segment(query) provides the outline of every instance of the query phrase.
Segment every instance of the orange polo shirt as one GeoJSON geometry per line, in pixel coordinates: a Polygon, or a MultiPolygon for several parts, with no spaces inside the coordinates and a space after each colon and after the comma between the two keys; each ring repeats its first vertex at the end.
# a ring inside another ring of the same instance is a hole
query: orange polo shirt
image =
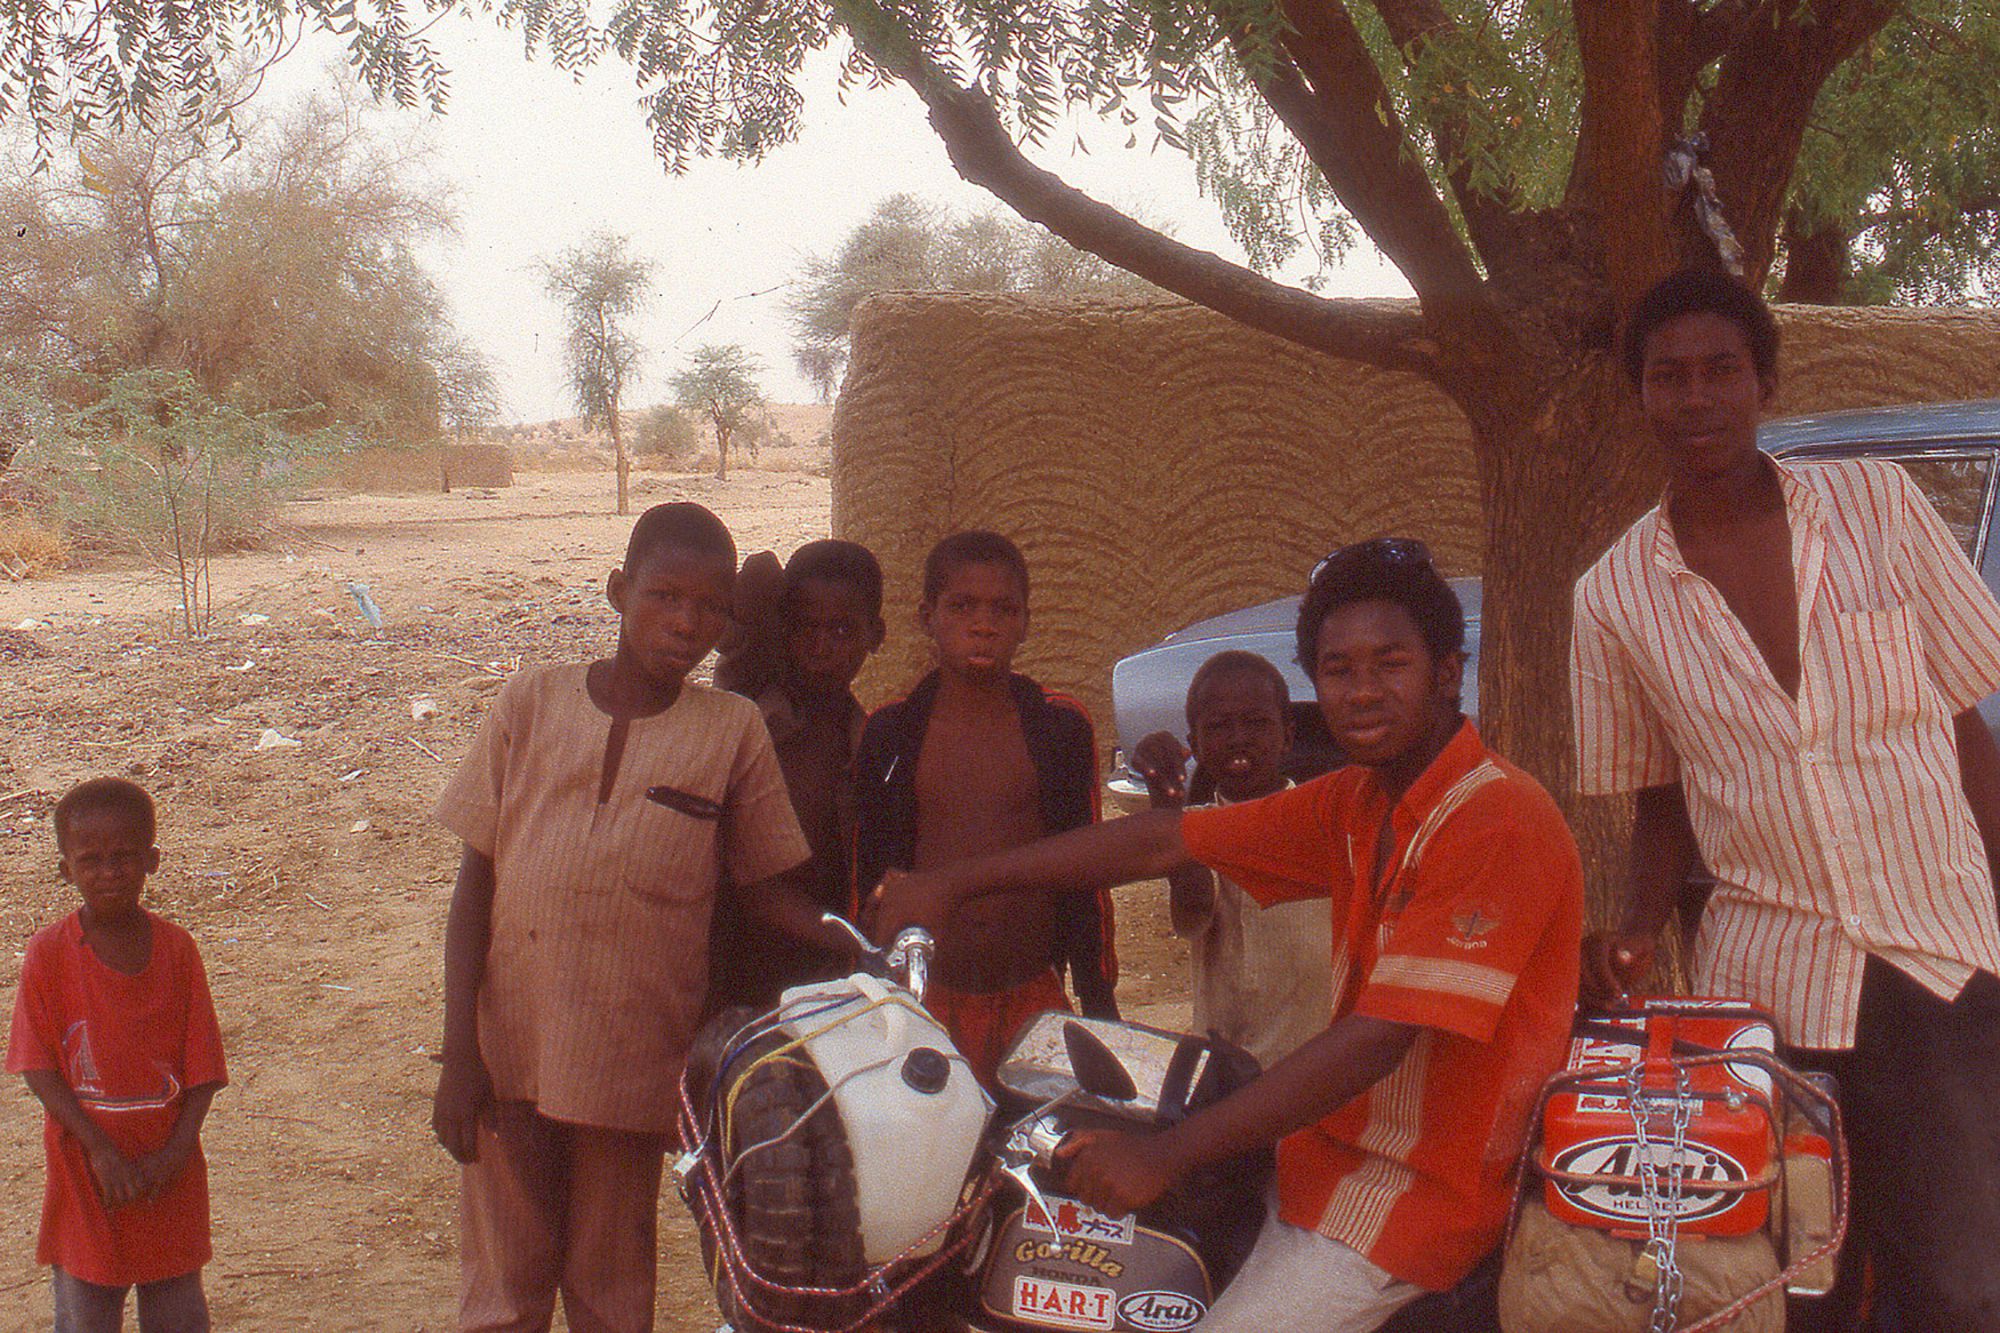
{"type": "Polygon", "coordinates": [[[1189,851],[1264,905],[1329,896],[1334,926],[1334,1019],[1358,1013],[1423,1028],[1401,1064],[1382,1081],[1278,1146],[1278,1193],[1282,1220],[1347,1244],[1396,1277],[1438,1290],[1453,1285],[1501,1240],[1513,1179],[1540,1084],[1563,1064],[1576,1001],[1582,921],[1582,874],[1577,850],[1557,807],[1534,779],[1488,751],[1467,722],[1392,809],[1370,770],[1354,766],[1255,802],[1186,812],[1181,829],[1189,851]],[[1390,836],[1379,893],[1369,886],[1386,814],[1390,836]]]}

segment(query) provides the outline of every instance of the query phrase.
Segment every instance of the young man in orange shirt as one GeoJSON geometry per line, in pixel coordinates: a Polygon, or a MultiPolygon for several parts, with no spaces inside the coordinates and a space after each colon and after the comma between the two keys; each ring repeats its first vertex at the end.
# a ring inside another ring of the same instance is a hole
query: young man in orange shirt
{"type": "Polygon", "coordinates": [[[1262,799],[1203,811],[1154,810],[991,856],[885,881],[878,929],[941,921],[959,903],[1007,889],[1080,889],[1160,876],[1194,859],[1228,876],[1263,906],[1328,895],[1335,928],[1333,1024],[1237,1093],[1170,1128],[1146,1135],[1090,1131],[1065,1144],[1069,1189],[1100,1210],[1119,1215],[1149,1204],[1194,1168],[1278,1142],[1276,1197],[1252,1255],[1198,1327],[1210,1333],[1301,1327],[1320,1333],[1369,1333],[1426,1290],[1452,1287],[1502,1238],[1515,1165],[1539,1084],[1563,1062],[1575,1003],[1582,910],[1577,850],[1555,805],[1531,777],[1489,752],[1459,710],[1464,616],[1420,543],[1380,538],[1338,550],[1317,569],[1300,609],[1298,645],[1332,734],[1354,762],[1338,772],[1262,799]]]}

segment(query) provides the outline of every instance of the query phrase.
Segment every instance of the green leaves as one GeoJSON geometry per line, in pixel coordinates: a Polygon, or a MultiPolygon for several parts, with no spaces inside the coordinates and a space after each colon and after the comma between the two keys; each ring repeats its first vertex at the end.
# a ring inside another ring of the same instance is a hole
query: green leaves
{"type": "MultiPolygon", "coordinates": [[[[0,121],[23,115],[33,126],[43,162],[59,137],[102,126],[151,128],[167,123],[228,131],[230,107],[223,71],[234,62],[260,67],[289,47],[302,23],[348,38],[349,58],[363,82],[376,96],[441,111],[448,95],[445,74],[427,43],[412,35],[409,17],[414,7],[397,0],[384,0],[363,10],[352,0],[0,0],[0,121]]],[[[447,6],[449,0],[427,0],[420,14],[447,6]]]]}
{"type": "Polygon", "coordinates": [[[1832,231],[1846,242],[1853,271],[1842,300],[1939,303],[2000,290],[2000,81],[2000,12],[1983,0],[1914,0],[1907,12],[1828,81],[1813,111],[1789,197],[1796,232],[1832,231]]]}

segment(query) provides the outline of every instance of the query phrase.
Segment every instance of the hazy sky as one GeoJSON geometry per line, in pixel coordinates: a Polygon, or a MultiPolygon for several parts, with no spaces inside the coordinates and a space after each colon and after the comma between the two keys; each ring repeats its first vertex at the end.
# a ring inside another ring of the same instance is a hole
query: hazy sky
{"type": "MultiPolygon", "coordinates": [[[[832,57],[813,70],[801,137],[753,167],[703,160],[681,177],[668,176],[656,158],[628,66],[611,59],[579,82],[541,62],[524,62],[519,36],[482,21],[453,15],[428,33],[453,75],[450,108],[441,118],[394,112],[427,123],[441,185],[453,191],[461,219],[460,235],[433,264],[455,306],[460,326],[496,365],[512,420],[538,420],[572,412],[560,369],[561,332],[557,310],[543,297],[534,264],[602,228],[628,235],[636,252],[656,262],[657,293],[638,333],[649,351],[635,405],[667,399],[667,378],[701,342],[743,343],[764,361],[766,392],[776,401],[811,401],[812,393],[791,362],[784,290],[807,254],[827,254],[885,196],[906,191],[962,210],[999,206],[989,195],[957,178],[913,95],[901,88],[851,90],[841,101],[832,57]]],[[[1075,128],[1091,151],[1078,154],[1067,132],[1033,155],[1077,186],[1149,218],[1171,221],[1179,239],[1240,259],[1212,203],[1199,196],[1187,158],[1169,148],[1125,150],[1125,130],[1092,122],[1075,128]]],[[[323,84],[344,52],[338,42],[319,37],[304,44],[265,84],[267,102],[323,84]]],[[[1346,295],[1407,294],[1407,286],[1369,249],[1333,278],[1329,290],[1346,295]]]]}

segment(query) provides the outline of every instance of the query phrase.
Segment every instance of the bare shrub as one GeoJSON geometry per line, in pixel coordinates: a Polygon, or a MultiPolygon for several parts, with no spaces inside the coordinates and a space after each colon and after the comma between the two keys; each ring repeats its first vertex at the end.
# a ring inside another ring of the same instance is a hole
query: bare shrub
{"type": "Polygon", "coordinates": [[[28,579],[55,572],[65,567],[68,557],[68,546],[60,526],[46,517],[26,510],[0,507],[0,574],[15,581],[28,579]]]}

